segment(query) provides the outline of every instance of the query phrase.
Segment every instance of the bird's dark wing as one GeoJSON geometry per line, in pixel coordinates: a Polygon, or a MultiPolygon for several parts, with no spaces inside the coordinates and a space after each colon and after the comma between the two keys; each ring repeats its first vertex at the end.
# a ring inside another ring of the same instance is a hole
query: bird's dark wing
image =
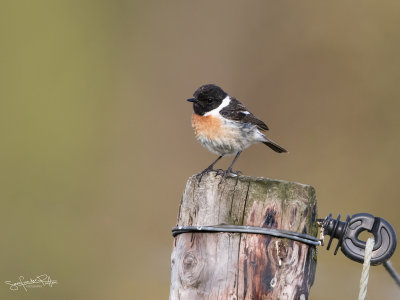
{"type": "Polygon", "coordinates": [[[256,118],[253,114],[249,112],[246,108],[241,102],[234,98],[231,98],[231,100],[228,106],[224,107],[220,112],[221,115],[225,118],[231,120],[237,121],[243,123],[249,123],[257,126],[258,129],[263,130],[269,130],[268,126],[262,121],[256,118]]]}

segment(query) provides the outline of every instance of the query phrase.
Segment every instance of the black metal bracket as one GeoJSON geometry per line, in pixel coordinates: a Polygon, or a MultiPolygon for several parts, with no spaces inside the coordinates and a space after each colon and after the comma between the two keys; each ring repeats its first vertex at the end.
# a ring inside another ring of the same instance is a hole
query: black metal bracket
{"type": "Polygon", "coordinates": [[[338,243],[335,250],[334,255],[336,255],[339,248],[340,248],[344,255],[352,260],[363,263],[366,243],[358,238],[363,231],[367,231],[373,234],[375,241],[371,261],[371,265],[378,265],[388,261],[395,251],[397,242],[396,234],[391,224],[384,219],[379,217],[374,217],[373,215],[365,213],[361,213],[351,216],[347,216],[346,221],[340,221],[340,213],[336,219],[333,219],[331,214],[324,219],[318,219],[318,222],[323,229],[323,234],[331,236],[327,246],[328,251],[334,238],[338,239],[338,243]]]}

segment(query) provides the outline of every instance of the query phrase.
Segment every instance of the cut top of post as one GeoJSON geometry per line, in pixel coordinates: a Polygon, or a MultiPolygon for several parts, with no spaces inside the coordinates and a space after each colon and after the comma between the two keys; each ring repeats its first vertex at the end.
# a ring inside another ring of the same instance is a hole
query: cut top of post
{"type": "Polygon", "coordinates": [[[201,183],[197,182],[196,176],[189,177],[183,196],[178,219],[178,226],[201,226],[222,224],[252,226],[281,229],[317,236],[318,229],[316,224],[317,210],[315,192],[314,188],[308,185],[281,180],[244,176],[228,177],[220,185],[220,178],[214,171],[203,176],[201,183]]]}

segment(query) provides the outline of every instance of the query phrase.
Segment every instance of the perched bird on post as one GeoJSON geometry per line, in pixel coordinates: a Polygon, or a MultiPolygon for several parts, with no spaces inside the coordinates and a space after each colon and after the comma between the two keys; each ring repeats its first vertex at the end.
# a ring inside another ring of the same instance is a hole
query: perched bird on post
{"type": "Polygon", "coordinates": [[[214,165],[225,155],[236,155],[232,163],[226,171],[224,171],[221,181],[229,174],[236,174],[239,172],[233,172],[232,167],[243,150],[253,144],[261,142],[273,150],[278,153],[284,153],[288,151],[266,137],[262,132],[269,129],[265,123],[257,118],[251,113],[246,108],[240,101],[230,96],[219,87],[213,84],[206,84],[197,89],[193,95],[194,97],[186,100],[193,103],[192,126],[194,130],[196,138],[206,149],[220,156],[209,166],[198,175],[198,182],[200,182],[203,175],[208,172],[213,170],[214,165]]]}

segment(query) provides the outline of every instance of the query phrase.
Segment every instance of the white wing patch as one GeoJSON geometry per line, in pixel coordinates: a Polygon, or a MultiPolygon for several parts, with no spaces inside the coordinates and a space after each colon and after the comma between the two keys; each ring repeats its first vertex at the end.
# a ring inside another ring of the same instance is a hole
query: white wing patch
{"type": "Polygon", "coordinates": [[[208,116],[212,115],[213,116],[218,117],[220,116],[219,112],[225,107],[228,106],[231,100],[229,96],[225,97],[219,107],[215,108],[215,109],[208,112],[204,114],[204,116],[208,116]]]}
{"type": "Polygon", "coordinates": [[[242,113],[246,115],[251,114],[247,111],[242,111],[242,113]]]}

